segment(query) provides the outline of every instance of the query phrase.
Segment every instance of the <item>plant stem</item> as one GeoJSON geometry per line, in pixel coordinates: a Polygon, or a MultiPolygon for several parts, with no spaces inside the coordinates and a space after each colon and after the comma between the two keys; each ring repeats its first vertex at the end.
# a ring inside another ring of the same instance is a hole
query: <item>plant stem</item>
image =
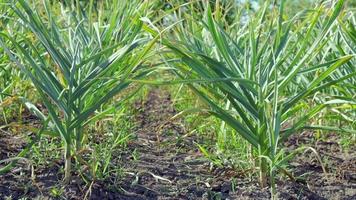
{"type": "Polygon", "coordinates": [[[259,160],[260,174],[259,179],[261,180],[259,180],[261,188],[265,188],[267,185],[267,172],[268,168],[267,163],[265,158],[260,158],[259,160]]]}
{"type": "Polygon", "coordinates": [[[277,199],[276,192],[275,178],[275,174],[274,170],[270,169],[270,181],[271,187],[270,185],[271,189],[271,198],[272,200],[277,199]]]}
{"type": "Polygon", "coordinates": [[[81,143],[82,141],[82,136],[81,132],[82,134],[82,130],[81,128],[77,128],[76,130],[75,128],[76,142],[75,140],[76,144],[75,143],[76,147],[76,152],[80,151],[82,147],[81,143]]]}
{"type": "Polygon", "coordinates": [[[71,176],[71,152],[70,154],[71,148],[70,143],[66,143],[65,150],[65,170],[64,183],[67,184],[70,182],[71,176]]]}

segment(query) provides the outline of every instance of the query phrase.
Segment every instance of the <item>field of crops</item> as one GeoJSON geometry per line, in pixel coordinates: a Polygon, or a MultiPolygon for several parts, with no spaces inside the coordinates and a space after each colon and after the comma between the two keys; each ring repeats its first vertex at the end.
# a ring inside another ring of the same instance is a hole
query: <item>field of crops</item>
{"type": "Polygon", "coordinates": [[[356,199],[356,2],[351,0],[108,0],[0,0],[0,199],[8,200],[23,199],[117,199],[130,200],[153,199],[199,199],[203,200],[240,199],[356,199]]]}

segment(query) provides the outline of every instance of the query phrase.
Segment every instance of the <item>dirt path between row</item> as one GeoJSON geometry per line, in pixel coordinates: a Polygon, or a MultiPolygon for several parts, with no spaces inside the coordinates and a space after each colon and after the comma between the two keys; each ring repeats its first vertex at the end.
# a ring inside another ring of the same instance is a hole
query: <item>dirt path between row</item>
{"type": "MultiPolygon", "coordinates": [[[[153,90],[148,95],[146,101],[136,103],[136,107],[138,114],[136,118],[138,127],[136,134],[137,138],[128,146],[137,154],[137,158],[132,158],[125,168],[129,171],[128,176],[124,179],[122,188],[126,191],[126,198],[139,199],[211,199],[218,194],[221,197],[226,198],[231,188],[231,184],[223,174],[215,175],[209,169],[209,161],[199,152],[195,142],[197,142],[197,138],[191,135],[187,136],[184,126],[180,120],[170,120],[177,113],[173,106],[170,95],[159,90],[153,90]]],[[[230,176],[226,173],[225,176],[230,176]]]]}

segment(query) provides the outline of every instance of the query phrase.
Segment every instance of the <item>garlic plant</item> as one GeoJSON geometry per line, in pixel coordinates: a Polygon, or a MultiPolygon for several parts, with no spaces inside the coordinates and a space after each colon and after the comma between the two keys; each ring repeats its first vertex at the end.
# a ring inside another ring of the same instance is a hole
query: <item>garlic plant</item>
{"type": "Polygon", "coordinates": [[[19,18],[23,27],[31,31],[31,35],[24,35],[21,40],[12,38],[10,34],[1,33],[0,43],[12,60],[31,80],[48,112],[48,116],[51,122],[55,127],[55,136],[62,139],[64,147],[65,173],[64,182],[70,182],[72,159],[78,157],[77,152],[81,150],[85,136],[83,129],[97,109],[116,95],[125,92],[117,101],[123,101],[136,90],[127,89],[135,79],[141,79],[149,70],[143,70],[142,65],[149,54],[154,41],[141,32],[142,23],[139,18],[144,16],[148,2],[143,3],[138,0],[130,2],[114,0],[106,4],[102,2],[102,6],[110,6],[111,12],[105,12],[105,16],[100,10],[94,14],[93,1],[89,1],[89,7],[83,8],[80,3],[68,0],[66,6],[52,10],[52,5],[46,0],[41,4],[34,6],[36,2],[21,0],[16,1],[7,1],[9,5],[19,18]],[[59,10],[63,18],[55,19],[53,13],[59,10]],[[8,41],[16,48],[10,48],[8,41]]]}
{"type": "Polygon", "coordinates": [[[313,106],[308,103],[310,97],[325,88],[343,81],[343,77],[336,79],[329,78],[337,69],[350,61],[354,56],[347,54],[328,60],[329,51],[323,51],[324,46],[328,43],[331,37],[330,33],[340,12],[342,11],[343,1],[338,1],[331,9],[325,8],[322,4],[311,10],[301,12],[289,20],[283,13],[285,1],[280,1],[280,6],[274,7],[271,1],[266,1],[259,11],[245,24],[238,21],[230,26],[220,18],[222,9],[215,8],[214,14],[207,4],[205,17],[203,21],[184,16],[187,20],[180,24],[173,32],[174,36],[162,42],[171,50],[171,54],[166,55],[170,60],[172,57],[181,59],[173,64],[179,77],[183,77],[190,80],[205,79],[207,83],[191,81],[189,86],[198,96],[210,106],[210,113],[222,120],[249,142],[255,151],[255,158],[259,168],[259,180],[261,187],[266,187],[269,179],[274,195],[275,175],[276,171],[286,172],[283,167],[291,156],[286,156],[280,146],[289,136],[306,127],[310,119],[318,114],[322,109],[331,104],[326,102],[315,102],[313,106]],[[302,80],[310,80],[306,85],[298,83],[302,80]],[[225,109],[224,102],[230,103],[230,109],[225,109]],[[296,117],[296,113],[302,113],[302,117],[296,117]]]}

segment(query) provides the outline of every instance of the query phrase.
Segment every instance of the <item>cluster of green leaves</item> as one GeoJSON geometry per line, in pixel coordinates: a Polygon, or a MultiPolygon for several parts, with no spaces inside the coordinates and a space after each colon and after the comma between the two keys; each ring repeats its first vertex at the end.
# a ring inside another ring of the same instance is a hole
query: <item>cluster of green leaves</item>
{"type": "Polygon", "coordinates": [[[272,6],[271,1],[266,1],[259,11],[250,17],[243,23],[236,23],[228,27],[221,18],[221,13],[216,8],[214,14],[207,4],[204,21],[188,18],[189,12],[184,15],[186,20],[178,26],[170,40],[165,40],[164,43],[175,55],[167,54],[169,59],[178,55],[180,60],[172,64],[177,69],[175,73],[180,77],[190,80],[189,87],[211,107],[210,113],[224,121],[245,139],[255,150],[255,155],[259,166],[261,187],[265,187],[269,178],[273,190],[275,171],[285,171],[284,166],[292,155],[285,156],[284,152],[280,145],[291,135],[304,128],[331,129],[325,126],[307,126],[309,120],[318,114],[324,108],[340,102],[343,97],[330,95],[329,88],[355,77],[351,61],[354,55],[346,53],[331,55],[330,51],[326,46],[331,45],[330,40],[335,34],[336,19],[342,11],[343,1],[339,1],[329,9],[322,4],[313,9],[301,12],[290,18],[284,15],[285,1],[281,1],[279,6],[272,6]],[[322,97],[310,104],[313,94],[322,97]],[[205,80],[209,83],[196,83],[195,79],[205,80]],[[304,111],[301,117],[296,117],[296,113],[304,111]],[[351,71],[345,72],[345,67],[351,71]],[[329,96],[325,99],[322,95],[329,96]]]}
{"type": "Polygon", "coordinates": [[[14,2],[9,2],[8,5],[21,21],[23,27],[31,30],[34,41],[25,37],[16,39],[7,34],[2,33],[0,42],[5,51],[16,64],[31,80],[40,95],[42,100],[48,111],[49,117],[37,110],[37,115],[43,120],[50,120],[49,126],[54,130],[53,136],[61,138],[65,148],[64,152],[65,162],[65,180],[70,181],[72,159],[82,148],[85,137],[83,127],[93,119],[97,119],[93,115],[102,105],[115,95],[125,92],[122,96],[118,97],[120,102],[130,97],[135,90],[126,90],[131,84],[133,79],[139,79],[150,71],[143,69],[142,65],[147,57],[153,42],[148,35],[142,34],[140,17],[145,14],[146,3],[113,1],[111,15],[101,16],[99,11],[97,18],[92,18],[91,9],[82,10],[80,4],[71,4],[61,10],[61,15],[64,16],[61,22],[53,14],[52,7],[47,0],[41,5],[45,12],[45,17],[39,12],[38,6],[32,8],[30,2],[21,0],[14,2]],[[11,50],[4,41],[12,43],[11,50]]]}

